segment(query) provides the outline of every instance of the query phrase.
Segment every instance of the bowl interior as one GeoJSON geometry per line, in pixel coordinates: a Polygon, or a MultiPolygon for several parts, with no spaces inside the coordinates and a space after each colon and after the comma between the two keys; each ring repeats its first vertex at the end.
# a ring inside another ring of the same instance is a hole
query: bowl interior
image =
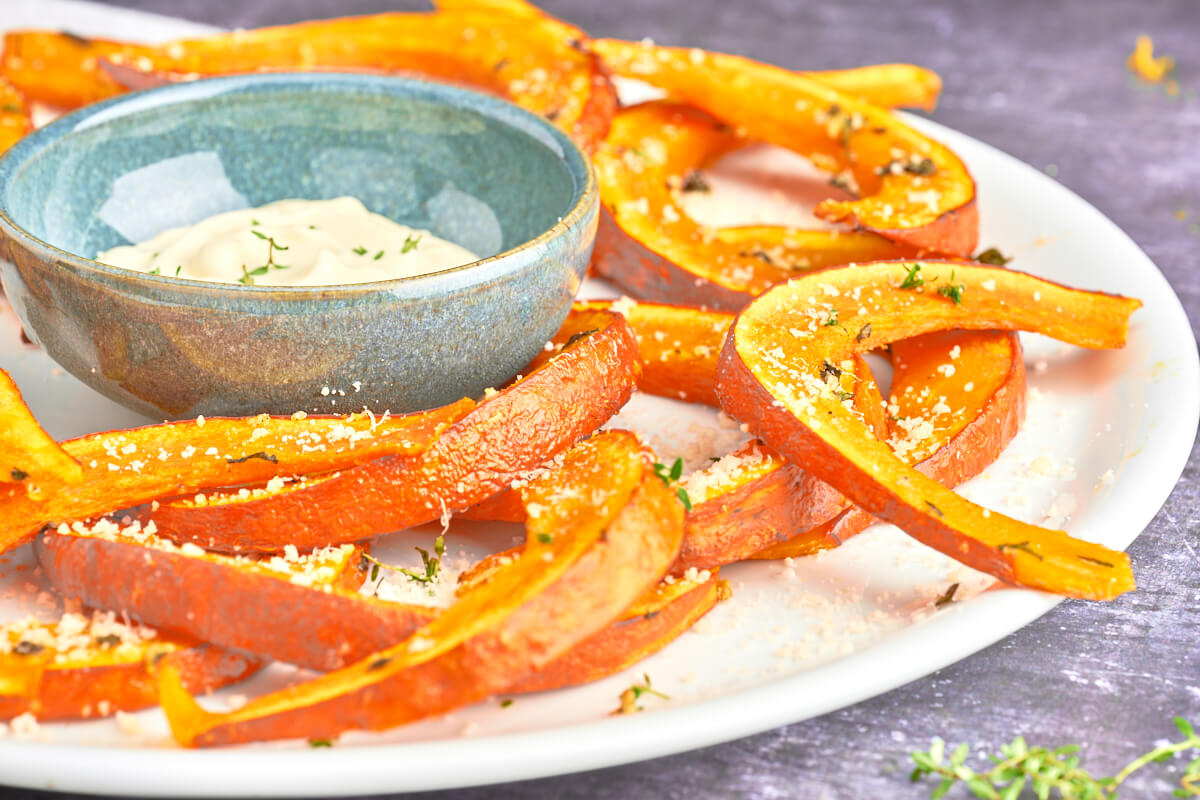
{"type": "Polygon", "coordinates": [[[0,167],[10,173],[0,184],[0,204],[14,224],[57,248],[88,259],[116,245],[145,240],[167,228],[189,225],[220,212],[262,205],[283,198],[327,199],[347,195],[357,197],[371,210],[462,245],[485,259],[545,233],[577,203],[586,181],[566,155],[562,137],[546,123],[499,100],[452,87],[406,79],[328,74],[253,76],[202,81],[121,97],[66,118],[21,142],[0,167]]]}

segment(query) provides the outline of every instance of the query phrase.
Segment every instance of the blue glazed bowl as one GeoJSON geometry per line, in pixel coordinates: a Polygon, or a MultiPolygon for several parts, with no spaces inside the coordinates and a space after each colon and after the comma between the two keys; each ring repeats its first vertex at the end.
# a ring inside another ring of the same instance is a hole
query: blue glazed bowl
{"type": "Polygon", "coordinates": [[[101,393],[150,417],[353,411],[363,407],[396,413],[437,406],[502,383],[533,358],[566,316],[590,259],[597,218],[597,189],[588,161],[565,135],[541,118],[502,100],[438,83],[366,75],[304,73],[237,76],[179,84],[114,98],[62,118],[22,140],[0,160],[0,250],[3,287],[26,329],[61,366],[101,393]],[[101,251],[220,213],[288,198],[325,199],[355,195],[371,210],[463,245],[482,257],[475,263],[413,278],[331,287],[263,287],[206,283],[132,272],[89,260],[101,251]]]}

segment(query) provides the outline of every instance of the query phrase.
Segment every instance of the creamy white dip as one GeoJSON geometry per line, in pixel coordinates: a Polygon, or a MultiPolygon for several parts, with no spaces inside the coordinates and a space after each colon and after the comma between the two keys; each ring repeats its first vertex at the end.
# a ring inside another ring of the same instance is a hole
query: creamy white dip
{"type": "Polygon", "coordinates": [[[361,283],[421,275],[469,263],[478,259],[472,252],[423,230],[410,228],[367,210],[361,202],[351,196],[328,200],[283,200],[256,208],[222,213],[188,227],[167,229],[145,242],[113,248],[96,257],[102,263],[138,271],[203,281],[266,286],[319,286],[361,283]]]}

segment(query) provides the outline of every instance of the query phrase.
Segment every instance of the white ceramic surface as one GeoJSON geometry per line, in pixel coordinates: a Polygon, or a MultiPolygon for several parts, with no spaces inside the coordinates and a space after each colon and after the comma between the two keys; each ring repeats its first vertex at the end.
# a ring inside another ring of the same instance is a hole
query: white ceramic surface
{"type": "MultiPolygon", "coordinates": [[[[627,672],[585,687],[517,699],[509,708],[491,700],[442,718],[379,735],[349,734],[330,749],[312,750],[300,742],[190,753],[171,746],[160,711],[138,714],[143,733],[130,737],[109,720],[43,727],[49,742],[0,738],[0,784],[129,795],[339,795],[453,787],[552,775],[649,758],[728,740],[830,711],[912,681],[989,645],[1053,607],[1057,598],[1029,591],[991,588],[992,582],[881,524],[833,551],[789,565],[760,562],[726,568],[735,595],[669,648],[627,672]],[[646,713],[611,718],[619,693],[646,673],[671,700],[645,699],[646,713]],[[960,602],[935,612],[931,602],[952,582],[961,582],[960,602]]],[[[1186,461],[1200,414],[1200,378],[1195,343],[1182,308],[1158,270],[1125,234],[1088,204],[1046,176],[987,146],[935,124],[913,120],[962,154],[979,182],[983,241],[1017,257],[1012,266],[1073,285],[1135,295],[1146,303],[1135,317],[1129,346],[1118,352],[1084,352],[1036,337],[1025,337],[1031,389],[1028,423],[999,461],[962,490],[973,499],[1036,524],[1071,510],[1064,527],[1075,535],[1124,549],[1150,520],[1170,492],[1186,461]]],[[[10,370],[46,427],[58,438],[145,421],[88,390],[34,349],[20,345],[12,313],[0,307],[0,367],[10,370]]],[[[643,431],[665,461],[687,454],[695,466],[732,448],[742,434],[706,410],[639,395],[615,423],[643,431]]],[[[75,32],[155,38],[196,32],[197,26],[75,3],[17,0],[2,23],[49,26],[68,21],[75,32]]],[[[800,220],[803,210],[740,185],[746,155],[724,162],[714,181],[725,205],[693,212],[730,222],[800,220]]],[[[515,535],[513,526],[452,523],[452,560],[464,562],[515,535]]],[[[30,561],[27,548],[0,571],[1,620],[38,610],[17,567],[30,561]]],[[[380,555],[393,560],[410,558],[413,542],[429,541],[429,529],[389,537],[380,555]]],[[[276,669],[213,697],[212,702],[278,685],[287,671],[276,669]]],[[[762,149],[749,162],[803,172],[789,155],[762,149]]],[[[612,291],[596,283],[587,289],[598,297],[612,291]]]]}

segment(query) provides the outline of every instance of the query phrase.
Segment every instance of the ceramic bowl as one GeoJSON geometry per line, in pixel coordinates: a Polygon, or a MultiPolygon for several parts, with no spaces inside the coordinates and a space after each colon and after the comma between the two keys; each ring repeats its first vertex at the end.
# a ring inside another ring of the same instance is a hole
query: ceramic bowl
{"type": "Polygon", "coordinates": [[[152,417],[371,410],[397,413],[441,405],[504,382],[530,361],[561,324],[586,270],[595,233],[598,195],[589,163],[568,138],[543,119],[497,98],[442,84],[372,75],[323,73],[248,75],[177,84],[110,99],[60,119],[22,140],[0,160],[0,273],[9,300],[27,331],[62,367],[104,395],[152,417]],[[97,253],[220,213],[288,198],[322,199],[357,196],[370,210],[457,243],[482,256],[477,262],[423,276],[364,284],[321,287],[263,287],[199,282],[129,271],[92,261],[97,253]]]}

